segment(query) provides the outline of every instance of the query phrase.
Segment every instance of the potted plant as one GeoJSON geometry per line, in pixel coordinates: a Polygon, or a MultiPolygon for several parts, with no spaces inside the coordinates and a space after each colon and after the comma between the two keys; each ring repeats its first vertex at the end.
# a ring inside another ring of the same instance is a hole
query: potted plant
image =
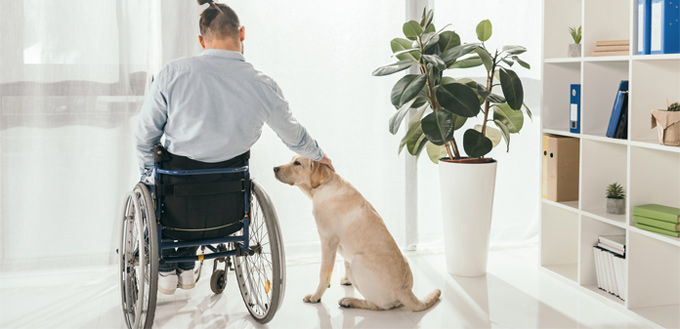
{"type": "Polygon", "coordinates": [[[411,19],[402,26],[405,38],[396,38],[391,41],[391,47],[398,61],[378,68],[372,74],[379,77],[411,68],[417,68],[418,73],[404,75],[391,90],[391,101],[397,110],[389,121],[389,131],[395,135],[410,108],[418,109],[409,119],[408,128],[400,143],[399,152],[405,147],[411,155],[418,156],[425,149],[431,160],[439,164],[447,269],[452,274],[473,276],[485,274],[495,182],[496,160],[485,156],[504,139],[509,151],[510,135],[520,131],[524,122],[523,108],[531,119],[531,111],[523,104],[524,94],[521,80],[511,68],[515,63],[528,69],[530,65],[518,58],[527,48],[514,45],[490,52],[484,44],[492,35],[492,23],[488,20],[481,21],[475,28],[479,42],[462,44],[457,33],[444,29],[437,31],[432,23],[433,11],[424,11],[420,22],[411,19]],[[448,70],[468,68],[482,66],[486,73],[486,81],[480,83],[468,78],[453,78],[442,74],[448,70]],[[465,131],[462,136],[453,135],[474,117],[480,123],[465,131]],[[503,94],[495,93],[499,88],[503,94]]]}
{"type": "Polygon", "coordinates": [[[623,187],[617,183],[613,183],[608,185],[606,191],[606,195],[607,199],[606,208],[607,213],[611,214],[620,215],[625,214],[625,193],[623,187]]]}
{"type": "Polygon", "coordinates": [[[668,105],[666,110],[653,110],[651,114],[652,116],[651,128],[657,127],[659,139],[659,142],[664,145],[675,146],[680,146],[680,102],[675,102],[675,103],[668,105]]]}
{"type": "Polygon", "coordinates": [[[569,27],[569,32],[574,42],[574,43],[569,45],[568,57],[581,57],[581,44],[580,44],[582,37],[582,28],[583,27],[580,26],[576,27],[569,27]]]}

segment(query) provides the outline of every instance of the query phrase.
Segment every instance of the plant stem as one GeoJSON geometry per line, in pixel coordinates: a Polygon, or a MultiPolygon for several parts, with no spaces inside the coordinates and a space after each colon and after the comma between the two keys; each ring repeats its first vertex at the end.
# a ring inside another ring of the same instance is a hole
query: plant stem
{"type": "MultiPolygon", "coordinates": [[[[491,94],[493,86],[493,81],[495,69],[497,65],[498,52],[497,51],[492,60],[492,69],[488,72],[487,81],[487,85],[486,87],[491,94]]],[[[486,129],[488,120],[488,116],[490,108],[490,101],[486,98],[485,103],[484,119],[481,132],[483,136],[486,136],[486,129]]],[[[484,48],[485,52],[487,50],[484,48]]]]}
{"type": "Polygon", "coordinates": [[[456,155],[457,155],[456,158],[460,158],[460,156],[457,144],[455,140],[456,139],[452,139],[451,143],[450,141],[453,150],[456,155]]]}
{"type": "MultiPolygon", "coordinates": [[[[431,108],[435,111],[440,110],[439,104],[436,99],[436,95],[433,88],[430,78],[429,71],[426,66],[422,63],[420,63],[420,69],[422,74],[423,72],[426,76],[426,82],[428,89],[429,99],[431,108]]],[[[454,154],[456,159],[460,158],[460,156],[454,137],[450,143],[452,147],[449,146],[448,143],[445,143],[444,146],[450,159],[454,159],[454,154]],[[453,149],[453,155],[451,150],[451,148],[453,149]]],[[[422,44],[421,46],[421,55],[424,51],[422,44]]]]}

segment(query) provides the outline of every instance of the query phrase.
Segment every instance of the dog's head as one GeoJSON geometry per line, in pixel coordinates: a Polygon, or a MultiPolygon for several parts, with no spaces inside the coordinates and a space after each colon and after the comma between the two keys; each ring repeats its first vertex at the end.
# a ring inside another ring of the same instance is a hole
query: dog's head
{"type": "Polygon", "coordinates": [[[307,158],[295,156],[290,163],[283,165],[274,168],[275,177],[281,182],[296,186],[303,188],[316,189],[326,181],[327,181],[330,175],[330,169],[325,165],[307,158]]]}

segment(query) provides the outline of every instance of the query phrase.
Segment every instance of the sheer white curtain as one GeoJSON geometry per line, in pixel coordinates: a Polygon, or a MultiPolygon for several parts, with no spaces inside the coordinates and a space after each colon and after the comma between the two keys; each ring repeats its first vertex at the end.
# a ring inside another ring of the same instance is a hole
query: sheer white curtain
{"type": "MultiPolygon", "coordinates": [[[[0,98],[1,127],[0,242],[2,266],[5,270],[104,264],[113,262],[119,226],[117,222],[124,195],[138,179],[132,137],[143,95],[151,76],[168,60],[198,54],[198,15],[204,8],[191,1],[52,1],[24,0],[2,4],[0,98]]],[[[398,139],[386,133],[386,123],[392,111],[388,98],[391,87],[397,78],[376,78],[369,75],[375,67],[390,61],[389,39],[400,32],[404,6],[387,0],[366,3],[357,0],[331,3],[312,1],[282,2],[278,1],[228,2],[239,14],[246,29],[246,59],[278,81],[288,99],[295,114],[333,159],[340,173],[356,185],[378,208],[397,237],[403,236],[402,161],[395,153],[398,139]]],[[[269,129],[252,151],[253,176],[265,185],[277,207],[289,253],[316,251],[314,243],[318,238],[311,213],[311,202],[296,189],[273,180],[271,167],[288,161],[292,155],[269,129]]]]}
{"type": "Polygon", "coordinates": [[[114,1],[24,0],[3,2],[1,15],[0,82],[0,185],[1,211],[0,244],[3,269],[49,268],[88,264],[107,264],[112,259],[118,226],[115,220],[120,212],[123,197],[137,179],[132,146],[132,129],[147,80],[147,72],[149,5],[144,1],[114,1]]]}

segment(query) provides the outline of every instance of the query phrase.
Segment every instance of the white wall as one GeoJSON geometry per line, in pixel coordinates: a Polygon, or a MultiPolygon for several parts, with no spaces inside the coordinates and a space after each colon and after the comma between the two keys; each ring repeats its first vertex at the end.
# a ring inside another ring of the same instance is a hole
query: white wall
{"type": "MultiPolygon", "coordinates": [[[[404,15],[404,4],[394,0],[371,1],[323,1],[305,0],[296,2],[266,1],[236,2],[232,4],[246,30],[245,56],[255,67],[276,80],[288,101],[294,114],[331,158],[338,173],[358,188],[384,218],[389,228],[396,237],[403,240],[403,160],[396,153],[400,137],[389,134],[386,123],[394,110],[389,101],[390,90],[399,77],[374,77],[370,74],[376,67],[392,61],[389,41],[400,33],[404,15]]],[[[276,204],[288,252],[317,251],[318,234],[311,212],[311,201],[297,189],[276,181],[273,176],[272,167],[288,162],[293,155],[281,142],[272,131],[266,128],[261,139],[252,150],[253,176],[263,184],[276,204]]]]}

